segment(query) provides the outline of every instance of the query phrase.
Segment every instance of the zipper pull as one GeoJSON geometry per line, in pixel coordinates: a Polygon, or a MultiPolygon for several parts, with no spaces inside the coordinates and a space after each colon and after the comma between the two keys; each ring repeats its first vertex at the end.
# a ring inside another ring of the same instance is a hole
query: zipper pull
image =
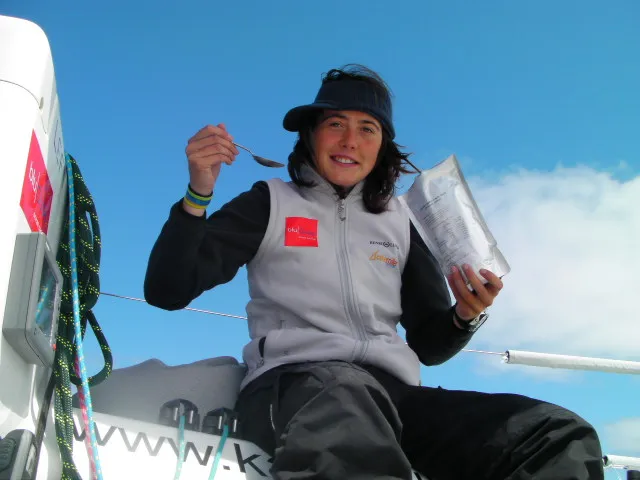
{"type": "Polygon", "coordinates": [[[338,209],[338,213],[340,220],[344,221],[346,218],[346,211],[344,198],[339,200],[338,209]]]}

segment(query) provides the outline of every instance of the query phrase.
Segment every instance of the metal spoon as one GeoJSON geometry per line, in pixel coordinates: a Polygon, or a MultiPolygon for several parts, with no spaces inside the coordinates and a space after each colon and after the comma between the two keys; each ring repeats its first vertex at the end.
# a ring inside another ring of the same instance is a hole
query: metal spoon
{"type": "Polygon", "coordinates": [[[284,164],[270,160],[260,156],[256,155],[248,148],[243,146],[236,143],[232,143],[237,147],[245,150],[250,153],[256,162],[264,166],[269,167],[284,167],[284,164]]]}

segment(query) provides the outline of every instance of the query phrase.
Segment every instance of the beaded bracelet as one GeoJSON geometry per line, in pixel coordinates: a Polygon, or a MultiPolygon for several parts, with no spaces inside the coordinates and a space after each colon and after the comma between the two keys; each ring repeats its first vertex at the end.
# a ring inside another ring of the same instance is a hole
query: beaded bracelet
{"type": "Polygon", "coordinates": [[[185,195],[184,200],[186,204],[193,208],[205,210],[210,203],[213,197],[213,192],[207,196],[204,196],[196,192],[188,185],[187,191],[185,195]]]}

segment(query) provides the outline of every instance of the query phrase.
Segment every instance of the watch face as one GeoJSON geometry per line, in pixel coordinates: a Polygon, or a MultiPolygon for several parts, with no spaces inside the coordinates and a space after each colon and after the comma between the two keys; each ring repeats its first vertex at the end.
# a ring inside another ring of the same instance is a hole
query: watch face
{"type": "Polygon", "coordinates": [[[489,315],[485,313],[481,313],[478,317],[469,322],[469,330],[474,331],[478,330],[487,319],[489,315]]]}

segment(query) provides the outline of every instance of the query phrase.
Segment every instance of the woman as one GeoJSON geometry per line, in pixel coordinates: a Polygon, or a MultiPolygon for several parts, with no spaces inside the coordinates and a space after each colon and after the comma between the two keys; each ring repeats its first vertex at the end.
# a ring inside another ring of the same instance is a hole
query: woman
{"type": "Polygon", "coordinates": [[[324,78],[314,103],[289,110],[283,127],[300,135],[288,162],[291,183],[276,179],[260,182],[206,218],[206,214],[222,164],[232,165],[238,152],[223,124],[204,127],[189,140],[186,150],[191,178],[185,197],[174,205],[151,254],[144,288],[147,302],[165,309],[181,309],[206,290],[231,280],[241,266],[246,264],[251,298],[247,308],[250,339],[242,354],[248,369],[237,403],[243,437],[274,454],[272,473],[275,479],[330,479],[411,478],[411,467],[433,479],[516,479],[603,478],[600,446],[594,429],[578,416],[562,408],[522,396],[453,391],[419,386],[419,364],[434,365],[450,359],[469,341],[504,284],[491,272],[481,271],[486,284],[470,270],[466,272],[474,292],[467,289],[460,271],[447,272],[447,280],[456,301],[452,307],[444,276],[393,194],[406,157],[396,145],[389,89],[377,74],[361,66],[331,70],[324,78]],[[396,332],[398,322],[405,328],[407,344],[396,332]]]}

